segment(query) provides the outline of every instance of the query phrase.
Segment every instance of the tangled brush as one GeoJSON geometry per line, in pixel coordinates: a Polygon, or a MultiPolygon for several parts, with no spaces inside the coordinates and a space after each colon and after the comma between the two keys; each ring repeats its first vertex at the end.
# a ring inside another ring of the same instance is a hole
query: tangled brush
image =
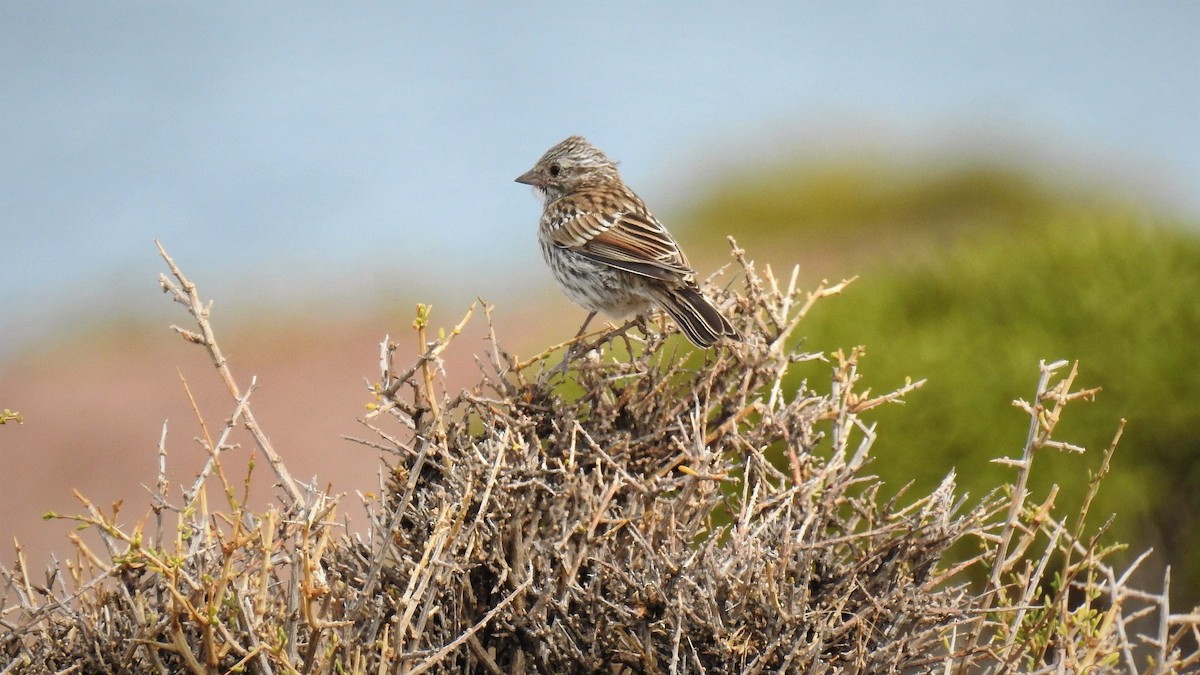
{"type": "Polygon", "coordinates": [[[339,535],[333,514],[338,499],[295,482],[249,411],[250,391],[238,389],[209,325],[208,308],[172,260],[162,287],[192,312],[199,330],[175,329],[208,349],[236,404],[226,428],[247,425],[278,479],[283,508],[251,513],[221,463],[224,436],[209,443],[209,466],[176,499],[162,483],[152,509],[155,533],[125,528],[90,504],[76,520],[99,533],[109,553],[98,554],[76,537],[79,560],[35,583],[23,558],[4,577],[0,672],[54,672],[75,666],[90,672],[288,672],[505,673],[1012,672],[1167,670],[1195,666],[1200,658],[1180,646],[1197,625],[1196,616],[1170,614],[1165,596],[1135,592],[1104,560],[1111,550],[1083,526],[1083,515],[1055,516],[1052,497],[1034,504],[1025,486],[1037,451],[1077,449],[1050,436],[1065,405],[1095,392],[1071,390],[1076,371],[1059,376],[1063,363],[1043,365],[1035,399],[1023,404],[1032,424],[1013,484],[973,503],[955,491],[952,472],[931,495],[893,495],[866,471],[875,434],[867,411],[899,400],[921,382],[875,397],[860,388],[857,352],[827,354],[797,350],[796,330],[816,301],[843,290],[844,282],[806,293],[756,267],[734,246],[739,292],[711,291],[746,340],[702,353],[684,345],[670,327],[605,329],[523,361],[501,349],[494,330],[474,388],[445,393],[439,357],[472,315],[437,339],[428,339],[428,312],[419,310],[415,326],[424,349],[408,368],[395,368],[396,344],[384,340],[373,409],[362,421],[375,437],[356,441],[385,452],[385,481],[378,497],[367,496],[369,528],[364,536],[339,535]],[[785,377],[801,363],[826,362],[830,378],[818,386],[785,377]],[[1156,611],[1161,619],[1139,650],[1132,622],[1156,611]],[[228,508],[209,507],[207,484],[219,485],[228,508]]]}

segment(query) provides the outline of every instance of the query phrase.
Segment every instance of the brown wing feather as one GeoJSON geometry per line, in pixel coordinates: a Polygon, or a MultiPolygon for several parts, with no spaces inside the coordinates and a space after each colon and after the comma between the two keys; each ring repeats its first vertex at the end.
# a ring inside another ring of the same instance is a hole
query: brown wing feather
{"type": "MultiPolygon", "coordinates": [[[[556,245],[573,250],[594,260],[644,276],[671,281],[687,281],[695,275],[686,258],[672,237],[660,223],[643,209],[625,211],[594,208],[578,211],[563,219],[552,234],[556,245]]],[[[638,206],[635,204],[626,204],[622,206],[638,206]]]]}

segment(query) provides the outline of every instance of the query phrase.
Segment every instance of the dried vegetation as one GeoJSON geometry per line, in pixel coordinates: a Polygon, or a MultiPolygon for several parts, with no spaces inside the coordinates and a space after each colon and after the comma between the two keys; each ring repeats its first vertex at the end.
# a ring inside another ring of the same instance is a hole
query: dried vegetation
{"type": "MultiPolygon", "coordinates": [[[[193,484],[173,488],[162,478],[147,518],[131,528],[87,501],[75,521],[99,535],[103,551],[75,536],[76,559],[35,574],[22,556],[0,576],[0,672],[372,673],[1177,672],[1200,664],[1192,648],[1200,616],[1171,613],[1166,593],[1139,593],[1105,559],[1113,550],[1082,525],[1088,508],[1063,516],[1050,495],[1031,496],[1024,487],[1040,451],[1082,451],[1051,437],[1065,405],[1094,392],[1074,390],[1075,367],[1043,363],[1034,398],[1017,404],[1030,418],[1029,432],[1011,484],[976,499],[956,493],[952,473],[933,494],[890,497],[867,469],[875,433],[868,410],[898,401],[920,382],[877,396],[859,389],[859,354],[796,351],[798,327],[814,302],[841,291],[844,283],[806,293],[756,268],[734,247],[737,292],[714,292],[747,341],[699,355],[660,327],[585,335],[559,370],[564,345],[523,362],[502,349],[493,331],[477,386],[457,393],[442,390],[439,356],[472,314],[438,339],[429,339],[425,309],[414,324],[424,350],[408,367],[394,367],[398,347],[384,340],[372,411],[361,420],[372,436],[354,440],[385,452],[384,479],[378,494],[364,496],[371,526],[364,536],[346,536],[335,515],[339,498],[295,481],[251,414],[252,385],[240,390],[215,339],[207,306],[170,257],[162,288],[191,312],[196,328],[175,330],[208,350],[231,395],[232,413],[217,438],[203,437],[211,460],[193,484]],[[277,477],[279,505],[256,513],[246,508],[246,488],[221,461],[231,431],[245,425],[277,477]],[[783,375],[805,360],[828,363],[829,380],[787,390],[783,375]]],[[[158,456],[165,477],[166,432],[158,456]]]]}

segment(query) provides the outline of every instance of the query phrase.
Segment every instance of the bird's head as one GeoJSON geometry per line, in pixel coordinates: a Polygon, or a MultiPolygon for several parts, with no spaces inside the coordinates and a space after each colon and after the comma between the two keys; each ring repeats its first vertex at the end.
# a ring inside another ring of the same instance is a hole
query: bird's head
{"type": "Polygon", "coordinates": [[[616,163],[581,136],[572,136],[549,149],[531,169],[517,178],[516,182],[533,186],[548,203],[576,191],[620,181],[616,163]]]}

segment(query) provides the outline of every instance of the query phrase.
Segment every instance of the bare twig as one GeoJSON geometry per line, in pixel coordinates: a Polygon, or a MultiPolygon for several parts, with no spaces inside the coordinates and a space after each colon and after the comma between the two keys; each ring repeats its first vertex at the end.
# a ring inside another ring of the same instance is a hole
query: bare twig
{"type": "MultiPolygon", "coordinates": [[[[230,370],[226,359],[218,345],[209,318],[212,303],[206,304],[201,301],[195,284],[188,279],[159,242],[155,241],[160,255],[167,264],[175,281],[165,275],[160,275],[160,283],[164,291],[170,294],[174,300],[185,306],[196,321],[200,333],[196,333],[174,326],[174,330],[191,342],[200,344],[206,348],[229,393],[235,401],[243,400],[243,395],[230,370]]],[[[245,424],[275,472],[280,484],[287,493],[293,507],[299,507],[302,501],[302,495],[283,462],[258,424],[251,410],[247,407],[243,412],[245,424]]]]}

